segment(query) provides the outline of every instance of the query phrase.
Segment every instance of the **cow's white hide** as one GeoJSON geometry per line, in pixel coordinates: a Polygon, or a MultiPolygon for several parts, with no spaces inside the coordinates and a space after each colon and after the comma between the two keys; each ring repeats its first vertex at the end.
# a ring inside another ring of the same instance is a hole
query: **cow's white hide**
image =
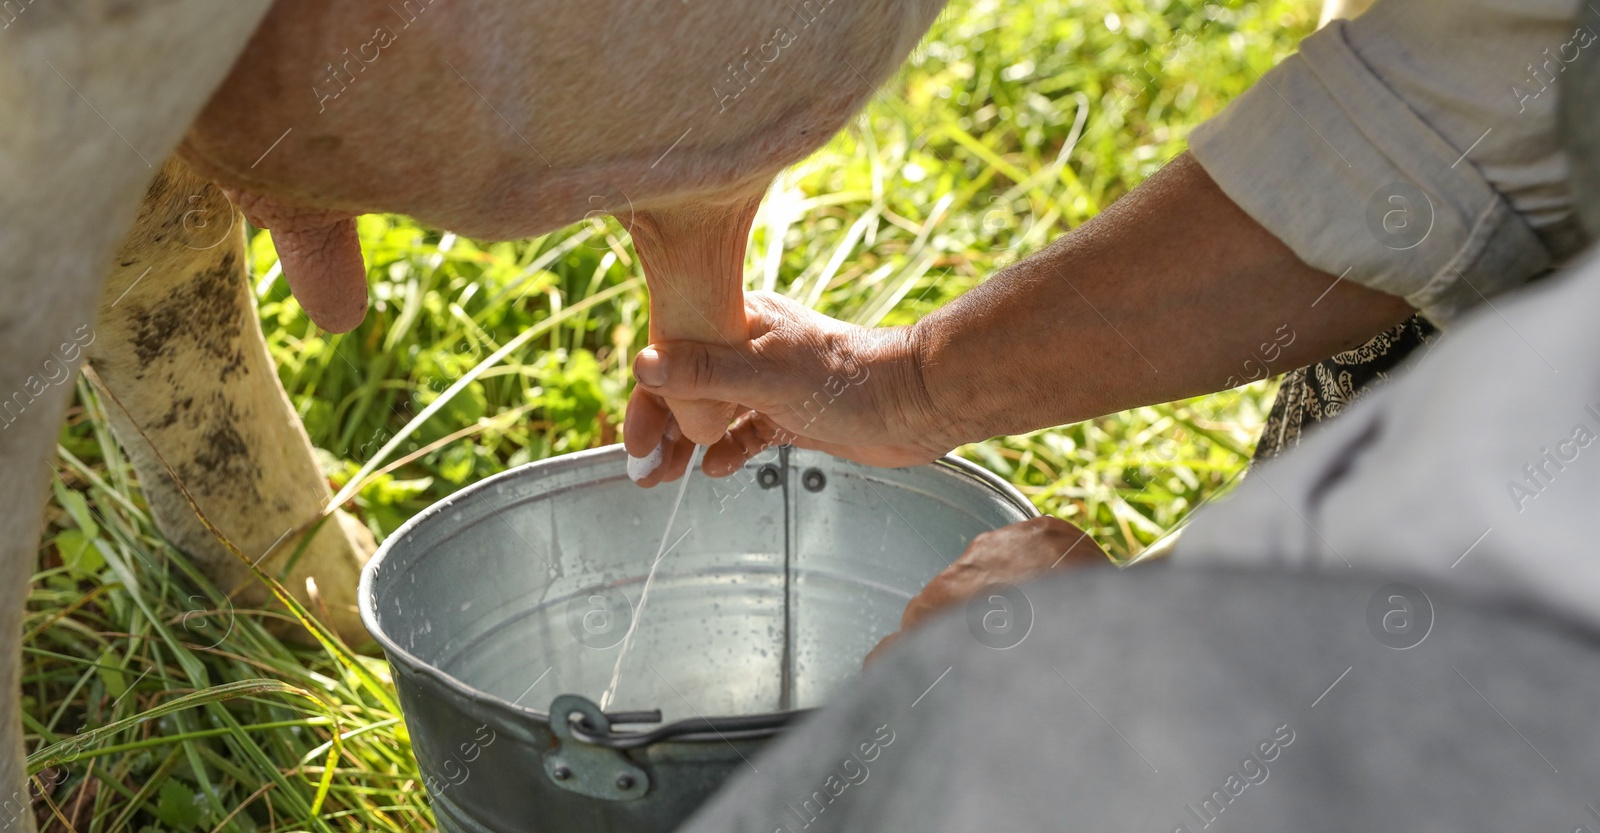
{"type": "Polygon", "coordinates": [[[218,14],[214,0],[168,0],[142,3],[123,0],[36,0],[0,37],[0,169],[0,349],[0,401],[24,390],[32,397],[27,411],[0,431],[0,456],[6,471],[0,485],[0,634],[0,709],[0,825],[33,831],[23,753],[18,691],[21,618],[35,559],[50,463],[70,386],[38,387],[35,381],[85,324],[93,324],[111,255],[131,222],[145,189],[229,67],[270,3],[265,0],[231,0],[226,14],[218,14]]]}
{"type": "MultiPolygon", "coordinates": [[[[205,528],[167,471],[174,471],[207,519],[247,557],[275,576],[295,552],[331,497],[306,433],[283,388],[264,340],[250,290],[243,219],[216,186],[198,177],[175,158],[165,164],[147,192],[133,227],[114,257],[89,351],[91,365],[112,396],[105,408],[115,436],[129,454],[159,528],[241,607],[262,607],[270,596],[249,570],[205,528]]],[[[375,547],[370,532],[351,516],[338,511],[318,528],[282,583],[313,611],[325,606],[328,622],[351,644],[367,640],[355,606],[359,570],[375,547]],[[320,606],[307,593],[307,578],[315,578],[320,606]]]]}

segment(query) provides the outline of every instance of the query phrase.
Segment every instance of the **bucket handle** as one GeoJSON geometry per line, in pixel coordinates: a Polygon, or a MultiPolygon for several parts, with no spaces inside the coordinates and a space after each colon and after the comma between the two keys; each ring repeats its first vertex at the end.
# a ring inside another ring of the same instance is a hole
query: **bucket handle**
{"type": "MultiPolygon", "coordinates": [[[[571,727],[578,722],[597,727],[602,732],[610,732],[610,719],[595,703],[581,696],[568,694],[555,697],[550,708],[550,728],[556,739],[556,746],[545,753],[543,762],[547,775],[558,787],[594,798],[618,801],[634,800],[642,797],[649,791],[650,779],[647,773],[619,750],[589,743],[575,737],[571,727]]],[[[628,714],[618,717],[635,717],[639,715],[628,714]]]]}
{"type": "MultiPolygon", "coordinates": [[[[607,720],[601,723],[592,722],[587,714],[568,723],[566,731],[572,739],[594,746],[614,750],[636,749],[664,741],[697,742],[763,739],[775,735],[810,710],[801,710],[755,715],[710,718],[700,717],[685,719],[649,731],[619,732],[611,730],[611,724],[653,722],[661,720],[660,710],[648,712],[619,713],[606,716],[607,720]]],[[[557,712],[553,703],[551,715],[553,720],[557,712]]]]}

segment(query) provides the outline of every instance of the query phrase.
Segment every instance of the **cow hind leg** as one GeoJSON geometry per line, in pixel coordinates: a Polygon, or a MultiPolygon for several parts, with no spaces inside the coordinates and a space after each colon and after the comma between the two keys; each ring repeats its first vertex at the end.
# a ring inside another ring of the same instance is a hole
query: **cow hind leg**
{"type": "Polygon", "coordinates": [[[101,283],[82,257],[29,257],[34,252],[22,252],[18,262],[0,265],[0,357],[0,451],[5,473],[0,478],[0,586],[0,728],[0,831],[33,831],[32,792],[25,772],[19,689],[22,654],[19,649],[26,601],[34,568],[51,461],[81,352],[74,335],[92,329],[95,295],[101,283]],[[54,275],[50,282],[30,282],[23,277],[39,274],[54,275]]]}
{"type": "Polygon", "coordinates": [[[0,287],[0,495],[0,681],[0,831],[27,833],[35,828],[29,805],[20,704],[21,625],[37,552],[50,461],[82,349],[76,335],[93,323],[110,253],[125,230],[152,172],[143,154],[159,160],[175,148],[182,134],[238,55],[271,0],[237,0],[221,15],[210,0],[165,0],[159,3],[91,2],[35,3],[5,31],[0,56],[0,94],[7,118],[0,133],[0,287]]]}
{"type": "MultiPolygon", "coordinates": [[[[250,288],[242,218],[218,188],[195,175],[174,158],[164,166],[146,194],[134,226],[118,250],[105,290],[89,361],[114,401],[105,403],[111,429],[131,459],[159,530],[241,606],[257,607],[270,601],[267,589],[205,528],[189,503],[191,497],[209,521],[245,555],[276,577],[293,557],[293,565],[282,583],[315,613],[325,606],[329,624],[351,644],[367,641],[355,607],[359,572],[374,548],[372,535],[342,510],[315,526],[331,495],[306,433],[285,392],[263,338],[250,288]],[[314,579],[322,604],[312,604],[306,580],[314,579]],[[175,473],[189,494],[187,498],[169,473],[175,473]]],[[[305,631],[293,626],[286,632],[303,638],[305,631]]]]}

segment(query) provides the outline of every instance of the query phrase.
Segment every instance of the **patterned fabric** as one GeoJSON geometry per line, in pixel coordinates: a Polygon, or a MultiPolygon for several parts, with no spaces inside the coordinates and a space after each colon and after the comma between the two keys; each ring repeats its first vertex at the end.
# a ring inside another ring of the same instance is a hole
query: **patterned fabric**
{"type": "Polygon", "coordinates": [[[1357,348],[1338,354],[1324,361],[1285,374],[1254,454],[1253,464],[1273,458],[1298,445],[1305,430],[1316,423],[1335,417],[1368,390],[1388,379],[1391,370],[1419,347],[1430,346],[1439,331],[1422,316],[1414,316],[1357,348]]]}

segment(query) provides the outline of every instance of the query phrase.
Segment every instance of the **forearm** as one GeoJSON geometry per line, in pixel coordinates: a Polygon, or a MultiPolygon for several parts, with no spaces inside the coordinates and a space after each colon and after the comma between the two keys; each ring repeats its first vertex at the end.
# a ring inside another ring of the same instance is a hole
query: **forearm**
{"type": "Polygon", "coordinates": [[[1093,220],[922,320],[916,332],[923,382],[939,431],[957,443],[1073,422],[1129,408],[1220,390],[1228,383],[1291,369],[1356,346],[1413,312],[1403,299],[1365,288],[1309,266],[1230,201],[1186,154],[1093,220]]]}

